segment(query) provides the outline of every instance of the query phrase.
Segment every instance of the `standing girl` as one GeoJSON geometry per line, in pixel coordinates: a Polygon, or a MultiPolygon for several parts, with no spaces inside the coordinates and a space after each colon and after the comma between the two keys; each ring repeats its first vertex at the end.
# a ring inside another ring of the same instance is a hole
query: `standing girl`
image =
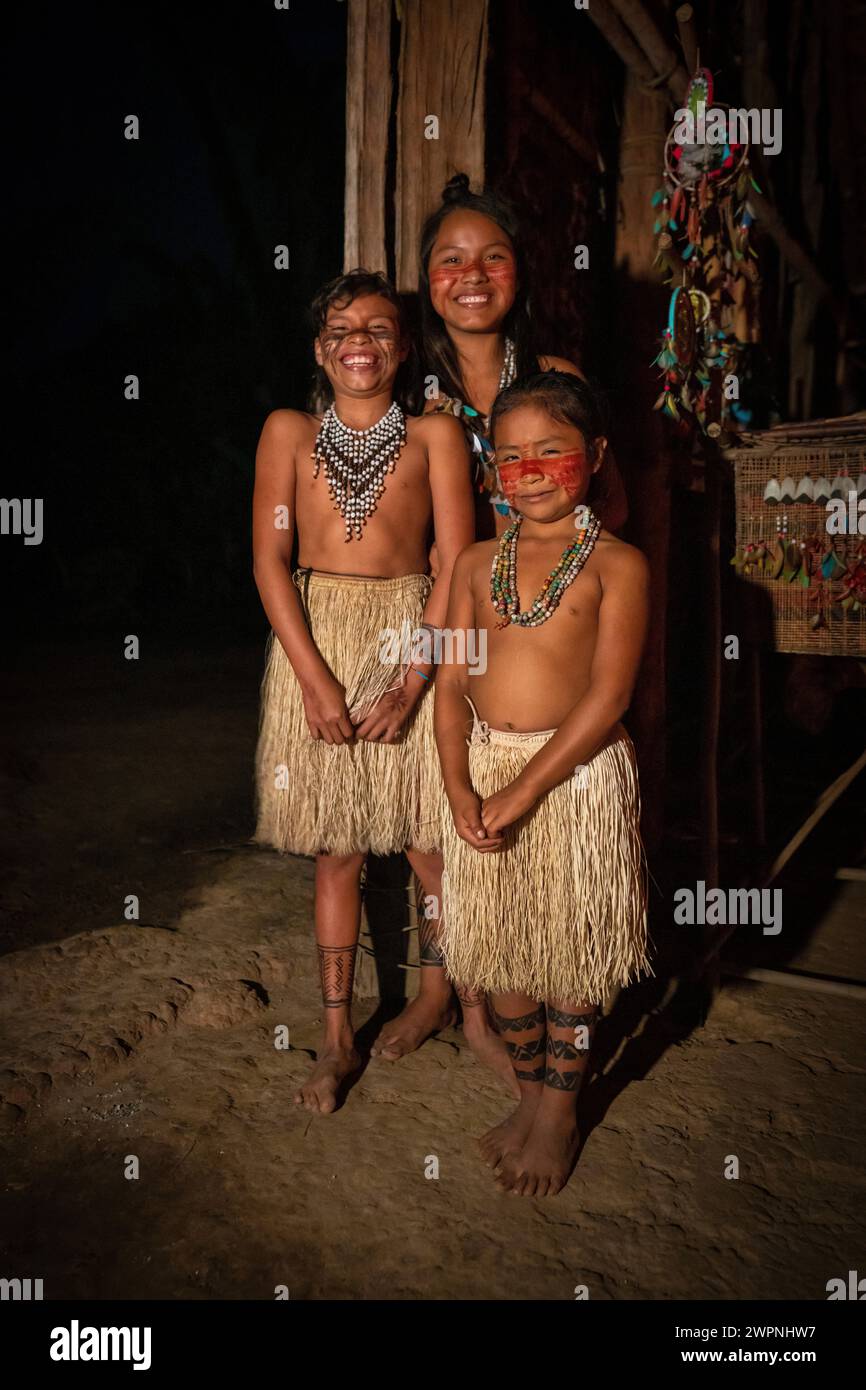
{"type": "MultiPolygon", "coordinates": [[[[460,172],[444,188],[441,206],[428,218],[422,230],[420,251],[421,359],[429,392],[424,411],[454,413],[467,431],[475,465],[478,540],[502,533],[510,522],[510,508],[498,487],[489,435],[489,414],[496,395],[517,378],[548,369],[583,376],[579,368],[567,359],[538,352],[530,309],[531,297],[527,259],[514,210],[504,198],[488,191],[471,193],[467,176],[460,172]]],[[[627,517],[625,493],[616,464],[609,458],[599,483],[597,510],[608,530],[619,531],[627,517]]]]}
{"type": "MultiPolygon", "coordinates": [[[[515,212],[505,198],[488,191],[472,193],[466,173],[458,173],[445,185],[441,206],[428,217],[421,232],[419,282],[421,333],[419,352],[425,387],[417,393],[425,413],[453,413],[464,427],[472,451],[477,540],[500,536],[513,518],[509,504],[499,487],[488,425],[495,397],[515,380],[544,370],[583,376],[577,366],[565,358],[538,354],[530,308],[531,298],[527,259],[515,212]]],[[[451,983],[443,968],[437,915],[422,924],[420,947],[420,989],[401,1014],[382,1029],[372,1054],[393,1061],[420,1046],[447,1011],[453,997],[451,983]]],[[[505,1077],[511,1076],[503,1042],[491,1025],[483,993],[459,989],[467,1042],[479,1059],[505,1077]]],[[[594,510],[608,531],[616,531],[626,522],[626,496],[616,464],[608,450],[594,483],[594,510]]],[[[434,575],[439,567],[435,544],[430,559],[434,575]]]]}

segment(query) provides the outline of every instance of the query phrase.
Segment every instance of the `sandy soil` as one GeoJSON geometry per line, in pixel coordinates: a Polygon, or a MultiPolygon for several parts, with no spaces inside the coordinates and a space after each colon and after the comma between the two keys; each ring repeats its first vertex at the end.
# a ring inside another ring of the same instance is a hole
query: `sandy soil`
{"type": "MultiPolygon", "coordinates": [[[[46,1298],[271,1298],[280,1284],[295,1298],[571,1298],[585,1284],[591,1298],[826,1298],[826,1280],[862,1267],[866,1181],[862,1170],[864,1031],[860,1001],[727,980],[704,1026],[684,1036],[663,978],[618,998],[598,1031],[593,1078],[582,1096],[585,1147],[572,1182],[558,1199],[518,1200],[498,1194],[473,1142],[510,1105],[498,1082],[478,1065],[455,1028],[398,1064],[370,1063],[335,1116],[314,1119],[290,1102],[318,1041],[319,1011],[310,924],[312,865],[249,847],[248,773],[255,707],[245,690],[259,658],[248,653],[227,664],[223,697],[203,705],[194,681],[183,699],[184,665],[173,668],[173,701],[106,693],[97,726],[88,678],[70,695],[62,728],[47,720],[43,737],[7,750],[6,777],[18,854],[7,882],[8,950],[0,961],[3,1215],[2,1273],[44,1278],[46,1298]],[[122,896],[142,894],[142,925],[123,921],[122,896]],[[730,1154],[739,1159],[739,1179],[723,1176],[730,1154]],[[123,1176],[131,1154],[140,1161],[137,1180],[123,1176]],[[291,1047],[274,1046],[284,1025],[291,1047]]],[[[848,882],[835,894],[835,928],[847,969],[864,977],[865,885],[848,882]]],[[[17,708],[18,720],[44,721],[51,688],[17,708]]],[[[825,970],[835,956],[814,938],[797,963],[825,970]]],[[[359,1022],[377,1006],[361,1002],[359,1022]]]]}

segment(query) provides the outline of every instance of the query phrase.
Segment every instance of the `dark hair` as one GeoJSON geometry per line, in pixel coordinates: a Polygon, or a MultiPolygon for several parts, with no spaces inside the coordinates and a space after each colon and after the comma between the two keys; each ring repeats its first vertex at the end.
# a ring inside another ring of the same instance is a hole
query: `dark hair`
{"type": "Polygon", "coordinates": [[[469,178],[465,173],[457,173],[443,189],[441,206],[428,217],[422,228],[420,242],[419,286],[423,364],[424,372],[437,375],[440,393],[466,401],[466,391],[461,379],[457,353],[441,318],[432,306],[428,265],[431,251],[445,218],[455,210],[466,209],[482,214],[498,225],[506,234],[514,247],[517,277],[516,299],[503,324],[503,333],[514,341],[516,350],[516,371],[519,376],[536,370],[538,365],[530,308],[529,274],[517,215],[511,203],[503,196],[487,188],[478,193],[471,192],[469,178]]]}
{"type": "MultiPolygon", "coordinates": [[[[385,275],[362,268],[356,268],[332,279],[319,290],[312,301],[309,312],[313,333],[318,336],[325,327],[329,310],[333,307],[346,308],[358,298],[375,294],[387,300],[396,310],[401,334],[408,337],[406,311],[399,293],[385,275]]],[[[324,369],[316,364],[308,405],[312,413],[318,413],[333,400],[333,391],[324,369]]],[[[398,395],[397,383],[406,373],[407,364],[401,364],[395,383],[395,399],[398,395]]]]}
{"type": "MultiPolygon", "coordinates": [[[[530,404],[540,408],[556,421],[574,426],[581,431],[594,456],[596,452],[596,440],[609,437],[610,415],[606,399],[597,385],[566,372],[551,370],[531,374],[515,380],[512,385],[498,394],[491,410],[491,437],[495,445],[497,429],[503,417],[518,407],[530,404]]],[[[604,521],[604,509],[610,494],[610,453],[606,450],[599,469],[592,476],[587,501],[604,521]]]]}

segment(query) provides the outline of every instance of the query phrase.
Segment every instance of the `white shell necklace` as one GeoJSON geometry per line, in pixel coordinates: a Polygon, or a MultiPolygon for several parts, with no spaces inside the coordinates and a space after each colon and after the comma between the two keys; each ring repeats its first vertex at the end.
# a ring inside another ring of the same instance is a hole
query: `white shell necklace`
{"type": "Polygon", "coordinates": [[[377,423],[365,430],[353,430],[340,420],[333,405],[325,411],[311,458],[315,461],[314,478],[323,464],[330,495],[345,521],[346,533],[345,540],[361,539],[364,526],[373,512],[384,489],[386,476],[393,471],[406,440],[405,416],[398,403],[393,401],[387,412],[377,423]]]}

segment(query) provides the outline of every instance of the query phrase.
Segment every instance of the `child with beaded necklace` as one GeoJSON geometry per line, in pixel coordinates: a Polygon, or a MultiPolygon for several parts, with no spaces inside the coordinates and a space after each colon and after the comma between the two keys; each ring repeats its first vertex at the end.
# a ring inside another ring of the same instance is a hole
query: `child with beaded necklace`
{"type": "Polygon", "coordinates": [[[447,627],[487,630],[487,669],[469,682],[466,667],[447,665],[438,671],[435,728],[450,813],[445,815],[442,947],[448,974],[465,989],[487,991],[493,1017],[506,1042],[522,1098],[514,1114],[481,1139],[483,1158],[499,1173],[498,1184],[514,1195],[553,1195],[567,1183],[578,1153],[576,1101],[598,1012],[610,990],[650,971],[647,956],[645,873],[639,830],[639,795],[633,747],[621,723],[637,676],[647,623],[648,571],[643,555],[602,528],[592,512],[592,484],[607,446],[600,403],[587,383],[565,373],[543,372],[520,380],[497,396],[491,417],[499,484],[518,516],[501,538],[472,545],[458,558],[452,576],[447,627]]]}
{"type": "MultiPolygon", "coordinates": [[[[277,409],[266,420],[257,452],[253,526],[255,580],[270,624],[256,761],[257,842],[284,852],[316,856],[315,925],[322,985],[323,1042],[311,1074],[295,1094],[295,1102],[315,1114],[331,1114],[345,1085],[361,1066],[350,1017],[361,905],[360,880],[366,855],[405,851],[427,895],[439,897],[440,778],[432,727],[432,662],[388,658],[383,643],[391,635],[442,623],[451,566],[474,532],[472,497],[464,434],[454,418],[407,419],[394,396],[395,384],[410,347],[398,294],[380,274],[359,269],[338,277],[319,292],[313,306],[316,360],[331,402],[321,413],[277,409]],[[438,541],[441,568],[435,582],[426,574],[431,528],[438,541]],[[298,539],[298,568],[292,568],[294,535],[298,539]]],[[[448,1000],[428,1021],[428,1034],[453,1022],[448,1000]]],[[[504,1051],[493,1033],[494,1051],[504,1051]]]]}

